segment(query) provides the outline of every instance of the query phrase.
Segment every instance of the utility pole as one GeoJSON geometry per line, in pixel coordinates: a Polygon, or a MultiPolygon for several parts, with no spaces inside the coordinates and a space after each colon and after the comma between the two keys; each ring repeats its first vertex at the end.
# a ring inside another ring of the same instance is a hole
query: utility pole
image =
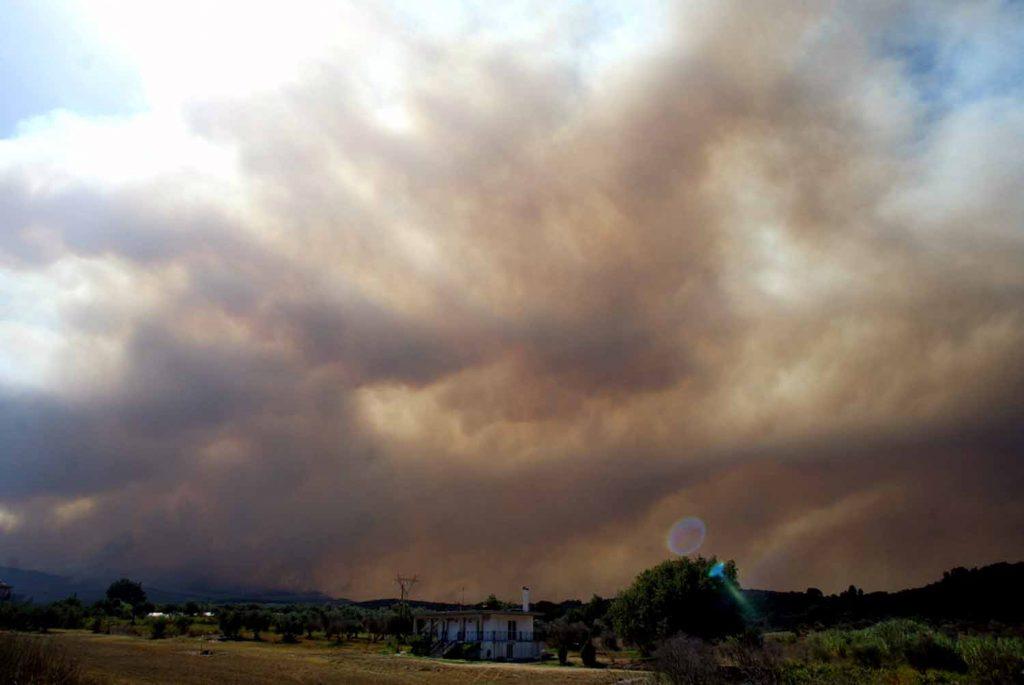
{"type": "Polygon", "coordinates": [[[418,575],[408,576],[403,576],[400,574],[396,574],[395,581],[398,585],[400,590],[400,600],[404,603],[409,595],[410,595],[413,587],[419,580],[418,575]]]}
{"type": "Polygon", "coordinates": [[[406,628],[398,629],[403,635],[406,631],[406,629],[411,630],[415,628],[411,612],[406,601],[411,592],[413,587],[419,580],[418,575],[408,576],[404,576],[398,573],[395,578],[400,590],[400,602],[398,611],[403,620],[407,624],[406,628]]]}

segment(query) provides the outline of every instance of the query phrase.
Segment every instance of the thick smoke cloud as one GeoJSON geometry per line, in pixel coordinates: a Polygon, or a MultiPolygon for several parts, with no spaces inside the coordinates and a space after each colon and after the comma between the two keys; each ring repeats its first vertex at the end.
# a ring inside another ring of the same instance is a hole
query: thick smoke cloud
{"type": "MultiPolygon", "coordinates": [[[[414,34],[383,19],[379,30],[398,47],[408,84],[400,104],[408,126],[382,124],[345,59],[324,62],[271,93],[189,103],[181,139],[157,140],[148,125],[55,118],[46,127],[0,143],[0,284],[12,293],[1,339],[7,381],[0,391],[0,553],[25,565],[77,572],[125,572],[156,581],[303,587],[356,597],[388,594],[395,571],[419,573],[425,597],[506,594],[527,581],[544,597],[611,592],[666,554],[663,535],[675,518],[698,514],[709,524],[706,552],[737,559],[745,586],[896,588],[933,579],[945,568],[1023,556],[1024,350],[1024,169],[1016,151],[1024,135],[1021,57],[1024,17],[1020,5],[991,2],[866,7],[737,5],[670,11],[671,27],[657,48],[591,71],[554,48],[481,37],[456,42],[414,34]],[[82,168],[61,145],[113,146],[137,139],[141,158],[176,152],[167,164],[82,168]]],[[[552,46],[575,28],[555,24],[552,46]]]]}

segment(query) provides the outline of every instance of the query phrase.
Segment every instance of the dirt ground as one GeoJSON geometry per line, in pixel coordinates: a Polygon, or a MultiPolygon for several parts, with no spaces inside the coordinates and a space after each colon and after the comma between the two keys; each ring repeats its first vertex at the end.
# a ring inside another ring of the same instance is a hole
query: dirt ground
{"type": "Polygon", "coordinates": [[[294,645],[251,642],[217,642],[194,638],[172,638],[164,640],[70,631],[57,634],[52,638],[78,658],[88,674],[103,682],[120,685],[181,683],[191,685],[229,685],[234,684],[257,685],[282,683],[311,684],[354,683],[534,683],[553,684],[618,683],[639,685],[650,682],[643,672],[609,669],[586,669],[578,666],[564,667],[546,664],[513,664],[452,662],[384,653],[380,645],[351,644],[339,647],[322,642],[304,642],[294,645]]]}

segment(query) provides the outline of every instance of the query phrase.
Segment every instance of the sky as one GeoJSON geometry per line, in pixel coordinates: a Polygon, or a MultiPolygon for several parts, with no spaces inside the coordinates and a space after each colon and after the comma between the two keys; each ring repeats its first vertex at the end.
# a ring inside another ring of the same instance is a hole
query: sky
{"type": "Polygon", "coordinates": [[[946,569],[1024,557],[1024,3],[995,1],[839,2],[437,2],[0,0],[0,563],[78,575],[129,575],[157,585],[307,588],[356,599],[393,595],[395,573],[420,576],[414,596],[442,601],[516,595],[521,584],[548,599],[614,594],[644,568],[671,556],[665,535],[680,518],[699,517],[707,531],[698,553],[736,560],[742,586],[781,589],[895,589],[933,581],[946,569]]]}

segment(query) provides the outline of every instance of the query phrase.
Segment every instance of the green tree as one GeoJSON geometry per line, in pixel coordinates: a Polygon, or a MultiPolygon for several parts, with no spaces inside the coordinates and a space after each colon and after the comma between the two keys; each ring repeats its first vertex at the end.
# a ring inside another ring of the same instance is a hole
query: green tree
{"type": "Polygon", "coordinates": [[[110,584],[106,592],[107,600],[124,602],[133,606],[143,605],[147,600],[147,596],[141,584],[133,581],[127,578],[122,578],[110,584]]]}
{"type": "Polygon", "coordinates": [[[493,610],[505,610],[513,607],[512,604],[499,600],[492,592],[484,601],[478,605],[479,608],[493,610]]]}
{"type": "Polygon", "coordinates": [[[609,613],[618,635],[634,643],[645,653],[650,653],[657,642],[680,633],[707,639],[712,639],[741,632],[745,626],[742,610],[733,596],[738,590],[736,564],[732,561],[721,564],[714,558],[697,557],[668,560],[640,573],[630,587],[620,592],[612,604],[609,613]]]}
{"type": "Polygon", "coordinates": [[[562,617],[548,624],[546,632],[546,641],[548,645],[556,648],[559,661],[563,665],[567,663],[568,652],[579,648],[589,638],[589,632],[585,624],[581,622],[571,622],[562,617]]]}
{"type": "Polygon", "coordinates": [[[62,628],[69,629],[74,629],[81,628],[84,623],[85,613],[82,603],[75,595],[53,603],[53,607],[58,615],[57,625],[62,628]]]}
{"type": "Polygon", "coordinates": [[[371,642],[376,642],[383,638],[387,633],[388,623],[388,615],[380,610],[367,612],[362,621],[364,629],[370,634],[371,642]]]}
{"type": "Polygon", "coordinates": [[[302,614],[303,626],[308,639],[312,639],[314,632],[324,627],[324,617],[320,612],[315,609],[310,609],[302,614]]]}
{"type": "Polygon", "coordinates": [[[218,611],[218,625],[224,637],[230,639],[237,639],[240,631],[243,626],[243,617],[241,612],[227,608],[223,608],[218,611]]]}
{"type": "Polygon", "coordinates": [[[588,627],[592,627],[597,623],[604,620],[610,607],[612,600],[603,598],[595,593],[588,602],[577,607],[571,608],[566,614],[565,619],[571,622],[584,622],[588,627]]]}
{"type": "Polygon", "coordinates": [[[274,621],[277,632],[283,636],[283,641],[287,643],[294,643],[298,641],[298,637],[303,632],[304,622],[301,616],[296,612],[284,612],[276,615],[274,621]]]}
{"type": "Polygon", "coordinates": [[[342,638],[343,630],[343,615],[337,610],[330,609],[326,611],[323,616],[323,627],[325,638],[330,639],[333,637],[340,643],[342,638]]]}
{"type": "Polygon", "coordinates": [[[122,578],[110,584],[106,592],[108,603],[112,608],[124,603],[131,607],[131,619],[133,624],[138,616],[144,615],[151,606],[147,601],[147,596],[141,584],[126,578],[122,578]]]}
{"type": "Polygon", "coordinates": [[[253,609],[245,612],[243,619],[243,626],[247,629],[253,632],[253,640],[260,641],[260,632],[268,631],[271,627],[272,619],[270,615],[267,611],[260,609],[253,609]]]}
{"type": "Polygon", "coordinates": [[[387,617],[387,634],[397,636],[403,636],[412,632],[413,626],[412,612],[406,603],[400,603],[392,608],[387,617]]]}

